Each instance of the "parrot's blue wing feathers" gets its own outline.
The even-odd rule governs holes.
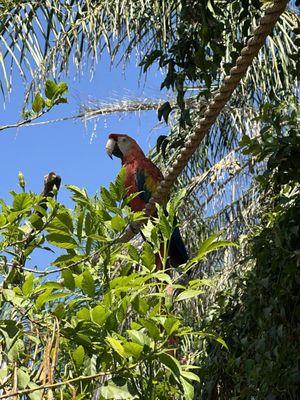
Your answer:
[[[149,187],[149,181],[151,178],[146,176],[144,171],[140,169],[137,172],[136,176],[136,180],[138,191],[142,193],[139,193],[139,197],[146,203],[148,203],[152,195],[152,192]]]

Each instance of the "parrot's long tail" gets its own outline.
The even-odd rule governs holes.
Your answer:
[[[173,231],[169,242],[168,247],[169,266],[175,268],[182,264],[186,263],[189,258],[186,248],[181,235],[179,227],[175,227]],[[161,245],[160,255],[156,253],[156,265],[158,271],[162,269],[161,257],[163,257],[164,250],[163,249],[163,245]],[[146,242],[147,240],[141,231],[141,235]]]
[[[168,265],[175,268],[182,264],[186,263],[188,260],[188,254],[185,246],[182,239],[179,228],[177,226],[173,232],[170,239],[168,247],[168,254],[169,260]],[[164,250],[162,243],[160,251],[160,255],[156,253],[156,265],[158,271],[162,269],[161,257],[163,257]]]
[[[176,267],[187,262],[189,257],[180,232],[179,227],[176,227],[173,232],[170,240],[169,247],[169,253],[170,263],[172,267]]]

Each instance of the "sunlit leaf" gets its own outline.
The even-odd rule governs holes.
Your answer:
[[[85,270],[82,275],[83,277],[81,284],[81,287],[84,293],[92,297],[95,293],[95,285],[93,277],[91,273],[87,270]]]
[[[19,389],[25,389],[30,381],[30,377],[29,373],[25,371],[26,370],[20,368],[17,372],[17,384]]]
[[[37,93],[32,103],[32,108],[34,112],[39,113],[41,112],[43,108],[45,103],[43,98],[40,93]]]
[[[73,350],[72,357],[77,367],[79,367],[81,366],[83,362],[85,357],[85,353],[84,348],[82,345],[79,345],[74,351]]]
[[[77,243],[76,242],[73,238],[68,235],[57,233],[51,233],[46,236],[48,242],[58,247],[60,247],[66,249],[73,249],[77,247]]]
[[[24,295],[27,296],[31,293],[33,289],[33,285],[34,277],[33,273],[29,273],[26,278],[25,281],[22,286],[22,290]]]
[[[71,271],[69,270],[71,269],[64,269],[61,274],[62,274],[63,281],[65,286],[72,291],[74,291],[75,287],[75,280]]]
[[[185,290],[178,295],[175,300],[176,301],[178,302],[179,301],[190,299],[198,296],[203,293],[203,290],[197,290],[187,289],[189,290]]]
[[[127,385],[122,386],[118,386],[111,382],[108,382],[107,386],[102,385],[101,390],[101,396],[105,399],[125,400],[137,399],[137,397],[132,395],[129,391]]]
[[[120,356],[125,357],[125,351],[123,346],[121,342],[118,340],[112,337],[107,337],[106,339],[107,341],[115,352],[117,352]]]

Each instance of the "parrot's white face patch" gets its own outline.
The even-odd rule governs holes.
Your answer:
[[[120,150],[123,155],[126,155],[130,149],[131,145],[131,144],[130,140],[126,137],[119,136],[117,143]]]

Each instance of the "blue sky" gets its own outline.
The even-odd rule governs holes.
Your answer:
[[[44,175],[53,170],[62,177],[62,185],[57,199],[68,207],[73,208],[73,204],[70,198],[70,194],[63,185],[70,184],[86,188],[90,195],[94,195],[98,190],[100,186],[108,186],[109,182],[113,181],[120,168],[120,161],[115,158],[111,160],[105,152],[105,145],[108,134],[112,132],[129,134],[136,139],[146,153],[156,143],[156,139],[159,134],[168,132],[168,127],[164,125],[158,129],[153,129],[158,123],[156,111],[146,111],[138,114],[132,113],[102,117],[98,121],[94,136],[93,137],[94,123],[90,123],[86,126],[80,121],[71,121],[0,131],[0,147],[1,151],[0,164],[0,198],[11,204],[10,190],[20,191],[18,184],[18,172],[22,170],[26,181],[26,189],[38,193],[42,190]],[[111,67],[108,57],[104,56],[98,65],[92,81],[88,69],[80,77],[72,67],[70,75],[61,79],[67,82],[69,87],[68,98],[69,103],[58,106],[49,112],[43,119],[52,119],[77,114],[80,103],[87,104],[90,98],[105,100],[121,100],[128,97],[137,98],[162,98],[166,95],[159,90],[162,78],[160,70],[148,73],[147,79],[139,80],[139,69],[134,62],[128,65],[124,72],[123,66]],[[4,105],[1,98],[0,125],[10,124],[19,121],[24,97],[24,85],[17,74],[14,78],[13,90],[8,101]],[[28,261],[27,267],[37,266],[40,271],[58,256],[45,251],[37,249]]]
[[[0,143],[1,153],[0,198],[9,200],[9,191],[18,189],[18,172],[23,171],[27,185],[27,189],[39,193],[42,188],[43,175],[53,170],[61,175],[63,184],[71,184],[86,188],[90,194],[94,194],[101,185],[107,186],[109,182],[113,180],[120,167],[119,159],[110,160],[105,151],[105,145],[109,132],[126,133],[136,138],[146,153],[154,145],[159,132],[167,133],[168,128],[164,126],[158,129],[152,129],[158,124],[156,111],[148,111],[137,114],[117,115],[99,118],[93,138],[94,122],[90,123],[86,126],[80,121],[72,121],[0,131]],[[76,114],[80,103],[86,104],[90,98],[105,100],[121,100],[128,97],[137,98],[149,97],[154,98],[162,98],[166,94],[160,92],[160,87],[162,76],[160,71],[153,70],[148,74],[147,79],[140,79],[139,70],[134,61],[130,63],[125,70],[122,65],[112,68],[107,55],[99,61],[92,81],[89,71],[85,70],[82,75],[77,75],[73,67],[69,76],[61,79],[69,84],[68,104],[58,106],[49,112],[43,119],[49,119]],[[13,91],[5,105],[1,105],[0,120],[0,125],[19,121],[24,95],[24,86],[17,74],[14,78]],[[59,194],[59,201],[71,207],[68,191],[62,187]]]

